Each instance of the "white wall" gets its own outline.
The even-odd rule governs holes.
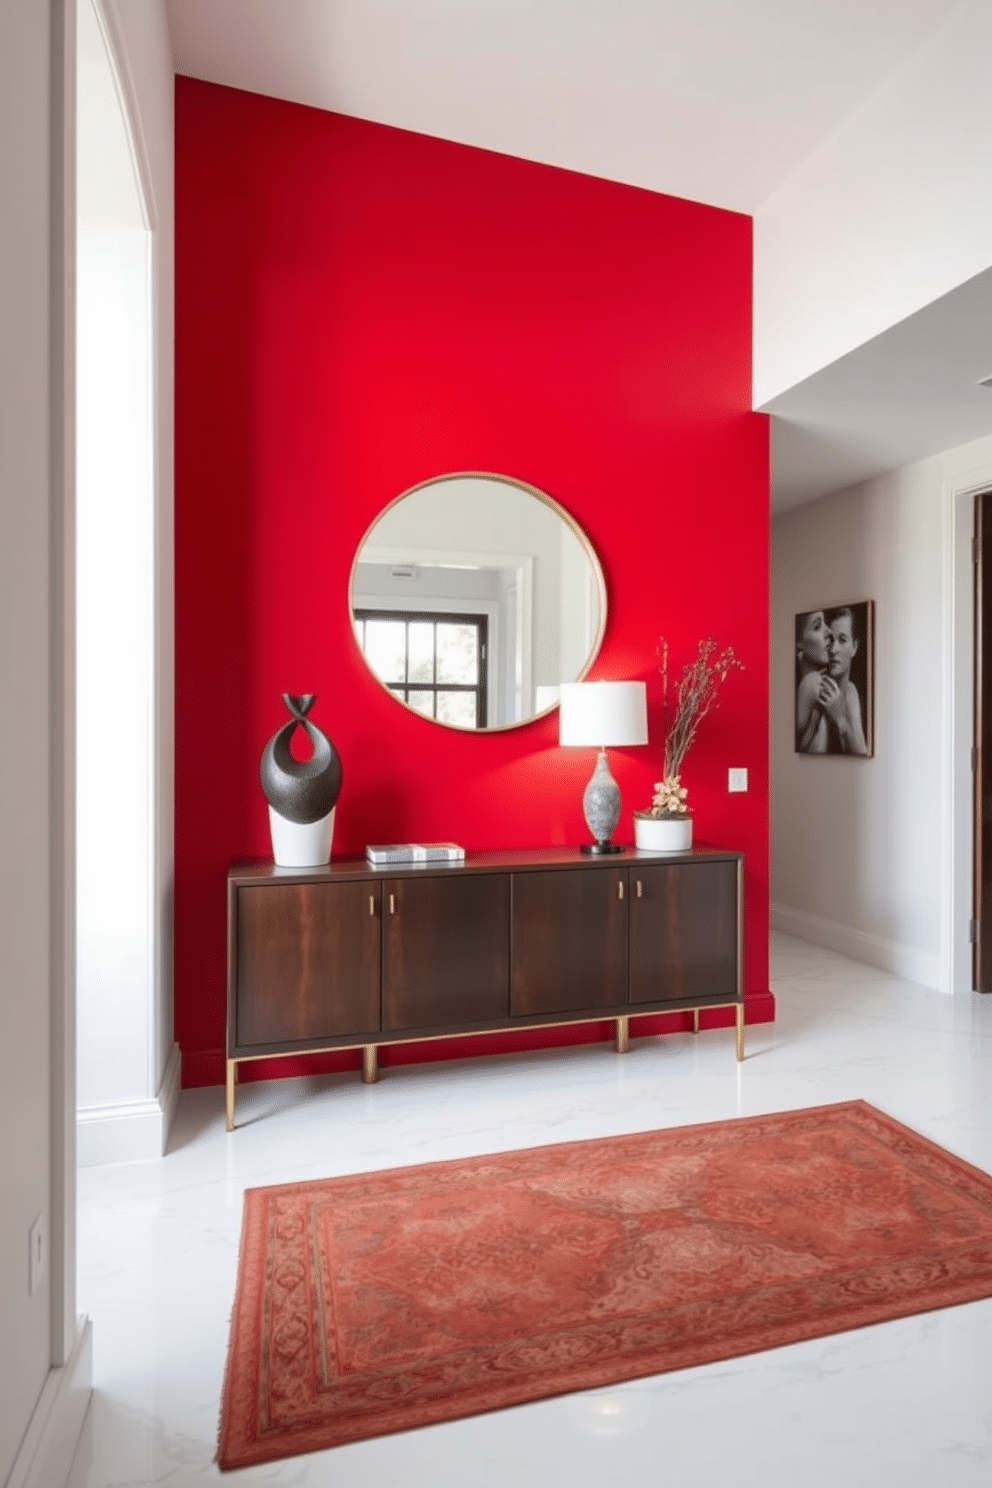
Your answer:
[[[776,191],[755,215],[754,400],[757,407],[992,265],[992,193],[989,189],[989,160],[992,155],[992,111],[988,106],[988,59],[992,54],[992,7],[987,0],[966,0],[935,33],[829,136],[800,169]]]
[[[0,1207],[0,1332],[3,1372],[0,1394],[0,1480],[5,1481],[50,1365],[49,1286],[29,1298],[27,1284],[28,1230],[36,1215],[49,1212],[51,924],[49,885],[53,802],[50,790],[52,649],[49,543],[53,515],[50,466],[49,181],[47,14],[31,0],[0,9],[0,257],[4,270],[0,283],[0,712],[0,874],[0,1006],[5,1037],[0,1042],[0,1128],[4,1135],[3,1203]]]
[[[959,787],[968,771],[969,668],[965,664],[956,679],[964,723],[952,744],[949,729],[954,648],[967,641],[971,594],[951,592],[969,578],[959,559],[955,580],[953,507],[956,491],[992,478],[992,438],[958,448],[777,516],[772,523],[772,924],[928,985],[948,985],[949,936],[964,932],[972,909],[965,893],[959,892],[952,925],[947,923],[944,902],[952,776]],[[815,607],[864,599],[875,600],[875,758],[801,756],[794,751],[794,616]],[[964,510],[957,525],[967,533],[968,515]],[[957,888],[967,881],[966,860]]]
[[[152,445],[150,419],[149,243],[146,231],[93,224],[81,194],[77,292],[77,1003],[77,1102],[81,1122],[105,1106],[147,1098],[152,1060],[154,990],[151,946],[152,754]],[[80,1131],[80,1161],[86,1162],[87,1132]]]
[[[79,1019],[78,1138],[80,1163],[160,1155],[178,1093],[179,1063],[172,1036],[171,922],[172,880],[172,61],[161,0],[121,6],[80,0],[78,354],[78,711]]]
[[[155,342],[152,372],[155,415],[154,605],[155,665],[152,700],[154,747],[153,969],[155,1010],[151,1087],[163,1115],[163,1129],[168,1126],[170,1107],[178,1092],[180,1069],[173,1027],[174,796],[174,204],[174,67],[165,0],[102,0],[115,52],[152,231],[152,288]]]
[[[156,423],[154,545],[155,673],[152,706],[155,744],[153,906],[155,1018],[152,1064],[159,1102],[169,1098],[162,1085],[172,1076],[178,1080],[178,1063],[173,1058],[174,743],[174,504],[173,500],[174,304],[174,68],[165,0],[101,0],[115,54],[152,233],[152,289],[156,347],[152,372]]]
[[[80,0],[77,13],[77,330],[76,599],[77,1101],[80,1162],[102,1155],[96,1137],[111,1107],[118,1111],[150,1096],[154,994],[151,946],[153,541],[153,489],[151,240],[110,58],[92,0]],[[131,1156],[111,1149],[106,1156]]]
[[[72,255],[71,132],[72,27],[64,30],[62,5],[34,0],[5,0],[0,9],[0,659],[0,1131],[2,1135],[2,1199],[0,1203],[0,1480],[12,1484],[59,1483],[62,1466],[51,1440],[71,1451],[88,1397],[87,1361],[78,1350],[87,1335],[75,1318],[72,1090],[72,891],[71,584],[72,566],[71,397],[71,259]],[[28,1228],[42,1215],[49,1240],[44,1275],[34,1295],[29,1295]]]

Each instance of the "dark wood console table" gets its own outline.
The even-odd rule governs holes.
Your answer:
[[[236,1072],[241,1061],[361,1047],[365,1082],[375,1082],[379,1045],[511,1029],[614,1020],[616,1051],[627,1052],[630,1017],[674,1010],[693,1011],[696,1032],[701,1008],[734,1006],[736,1014],[736,1055],[743,1060],[743,855],[700,847],[687,854],[592,857],[567,848],[471,854],[463,865],[425,864],[370,868],[363,859],[337,860],[321,869],[283,869],[261,862],[236,862],[228,876],[227,1127],[233,1130]]]

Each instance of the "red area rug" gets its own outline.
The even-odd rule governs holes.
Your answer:
[[[992,1178],[862,1102],[247,1191],[220,1432],[219,1466],[231,1468],[736,1355],[992,1295]]]

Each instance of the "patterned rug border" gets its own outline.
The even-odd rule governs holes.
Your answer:
[[[245,1189],[237,1278],[221,1406],[218,1461],[222,1469],[245,1466],[637,1378],[713,1362],[992,1296],[992,1176],[867,1102],[856,1100],[547,1145]],[[388,1398],[390,1377],[400,1390],[412,1367],[406,1363],[380,1367],[382,1403],[371,1416],[346,1411],[331,1421],[328,1406],[314,1412],[319,1418],[259,1433],[261,1373],[257,1362],[265,1325],[261,1315],[271,1278],[268,1258],[276,1200],[288,1197],[367,1199],[370,1183],[381,1196],[412,1194],[428,1181],[431,1193],[476,1187],[485,1176],[503,1171],[514,1180],[545,1171],[550,1163],[569,1163],[594,1148],[622,1148],[627,1155],[668,1146],[680,1152],[717,1147],[722,1153],[762,1135],[815,1133],[852,1125],[965,1204],[977,1206],[989,1215],[988,1235],[970,1246],[949,1240],[942,1251],[832,1272],[821,1278],[780,1281],[694,1306],[683,1303],[604,1323],[541,1332],[542,1357],[528,1361],[538,1350],[523,1339],[514,1377],[467,1385],[444,1375],[451,1358],[442,1355],[419,1367],[424,1380],[432,1369],[437,1399],[406,1404]],[[508,1350],[493,1349],[493,1372],[504,1368]],[[887,1287],[895,1275],[902,1290],[897,1297]],[[322,1330],[322,1318],[313,1318],[314,1333]]]

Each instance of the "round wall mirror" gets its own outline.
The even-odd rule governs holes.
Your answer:
[[[559,504],[536,489],[506,476],[472,473],[446,476],[421,484],[394,500],[368,530],[357,552],[351,575],[350,602],[357,642],[372,673],[397,701],[443,725],[472,730],[514,727],[544,713],[557,704],[560,684],[582,679],[600,648],[606,621],[605,583],[597,555],[583,532]]]

